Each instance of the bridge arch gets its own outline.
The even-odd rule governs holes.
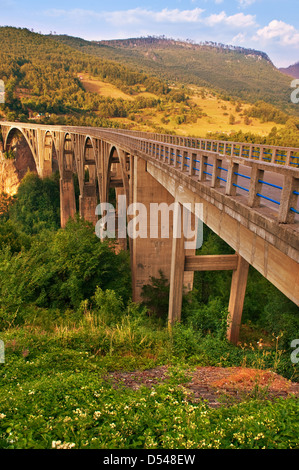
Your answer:
[[[119,196],[126,196],[126,205],[128,208],[129,202],[129,180],[126,165],[127,154],[122,150],[118,147],[113,145],[110,149],[109,154],[107,170],[106,185],[106,190],[105,201],[110,202],[114,205],[117,215],[120,209],[118,206],[118,200]],[[120,238],[118,242],[121,249],[127,249],[127,240],[124,238]],[[118,233],[118,226],[116,226],[116,233]]]
[[[91,184],[96,185],[96,175],[97,171],[96,164],[95,151],[94,144],[92,140],[88,135],[85,140],[84,147],[83,155],[84,171],[84,183],[88,183]]]
[[[58,154],[54,137],[51,131],[47,130],[45,133],[43,141],[43,176],[49,176],[59,170],[58,158]]]
[[[65,133],[63,138],[62,159],[62,173],[76,173],[76,165],[74,149],[74,139],[71,134],[67,133]]]
[[[116,146],[112,146],[110,150],[109,155],[107,173],[107,187],[106,200],[109,201],[109,193],[111,189],[115,189],[116,194],[124,194],[128,197],[129,181],[127,173],[126,164],[126,153]]]
[[[7,133],[4,140],[4,151],[9,152],[11,149],[15,154],[14,167],[15,165],[20,181],[28,171],[36,173],[40,172],[39,162],[36,156],[36,153],[30,140],[26,134],[21,128],[17,127],[11,127]]]
[[[96,208],[99,198],[99,182],[97,178],[97,172],[96,151],[93,140],[88,136],[86,136],[83,142],[83,149],[79,149],[79,152],[82,151],[82,163],[80,161],[77,169],[78,171],[80,194],[79,199],[79,211],[81,217],[95,225],[97,221]]]
[[[70,133],[64,133],[62,138],[61,155],[59,159],[60,181],[60,204],[61,226],[64,227],[69,219],[74,217],[77,211],[75,192],[74,179],[73,175],[77,172],[74,151],[74,140]]]

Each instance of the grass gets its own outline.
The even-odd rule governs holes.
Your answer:
[[[188,107],[181,104],[172,102],[168,103],[162,100],[162,110],[158,108],[146,108],[138,111],[134,117],[134,121],[128,118],[113,118],[110,120],[130,126],[132,129],[151,132],[160,131],[174,133],[179,135],[194,136],[205,138],[208,133],[222,132],[227,133],[242,131],[243,133],[250,132],[256,135],[267,136],[275,126],[278,130],[286,127],[273,122],[261,122],[261,120],[256,118],[250,118],[249,124],[245,124],[245,118],[244,111],[250,108],[249,104],[243,102],[240,107],[240,111],[236,111],[237,103],[232,101],[226,101],[204,89],[193,86],[187,89],[187,95],[190,90],[188,102]],[[109,84],[105,84],[106,96],[120,98],[121,93],[111,89]],[[201,117],[196,118],[192,113],[192,109],[201,111]],[[179,116],[186,117],[186,121],[179,124],[177,121]],[[234,124],[230,124],[230,116],[235,115],[235,120]],[[132,100],[132,96],[126,98]]]
[[[155,98],[157,100],[158,96],[152,93],[146,92],[143,86],[138,86],[138,90],[134,91],[135,87],[131,87],[133,95],[124,92],[118,88],[114,85],[108,82],[102,81],[84,72],[77,75],[83,85],[86,91],[99,94],[104,97],[109,98],[120,99],[132,101],[138,97]]]
[[[268,135],[273,127],[279,129],[285,127],[272,122],[267,122],[263,123],[258,119],[250,118],[250,124],[246,125],[242,113],[250,107],[250,104],[242,103],[240,112],[236,112],[236,103],[225,101],[210,93],[205,90],[205,98],[202,98],[201,89],[193,87],[189,102],[202,110],[203,116],[197,119],[196,122],[177,124],[176,120],[176,116],[181,114],[179,105],[175,108],[170,106],[166,111],[148,110],[144,110],[144,120],[150,128],[150,123],[164,127],[167,131],[182,135],[195,135],[199,137],[205,137],[210,132],[224,132],[228,133],[238,131],[251,132],[257,135],[265,136]],[[235,116],[235,122],[233,125],[228,122],[231,114]],[[168,124],[162,121],[165,114],[169,120]]]
[[[182,385],[186,380],[186,370],[195,365],[240,365],[244,363],[267,368],[273,366],[275,358],[274,350],[261,361],[262,353],[252,348],[238,348],[220,339],[207,335],[206,337],[184,325],[179,325],[170,332],[167,328],[154,323],[131,306],[130,313],[125,315],[115,324],[87,309],[79,317],[70,315],[45,323],[41,317],[29,320],[22,326],[12,327],[1,333],[5,346],[5,364],[1,364],[0,429],[0,448],[21,449],[77,448],[120,449],[176,449],[210,448],[214,449],[239,448],[296,448],[298,431],[298,401],[292,398],[271,401],[255,397],[239,404],[212,409],[205,403],[193,403]],[[164,364],[170,366],[171,373],[168,381],[151,388],[141,387],[138,391],[127,388],[116,389],[106,375],[113,371],[128,371],[149,369]]]

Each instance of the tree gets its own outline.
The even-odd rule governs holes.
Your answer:
[[[230,125],[234,125],[235,123],[235,116],[232,114],[230,114],[229,119],[229,123]]]
[[[150,278],[151,283],[143,286],[141,294],[143,301],[144,305],[148,308],[150,313],[154,314],[157,318],[167,318],[169,301],[169,283],[167,279],[161,270],[159,272],[160,276],[159,278],[153,277]]]

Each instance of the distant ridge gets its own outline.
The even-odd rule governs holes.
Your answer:
[[[177,40],[163,36],[150,36],[144,37],[113,40],[91,41],[93,43],[101,45],[132,48],[133,47],[140,47],[160,46],[165,47],[178,46],[193,50],[200,49],[220,49],[224,51],[234,51],[246,55],[259,57],[272,64],[272,62],[266,53],[258,50],[231,45],[210,41],[204,41],[197,43],[191,39],[181,40]]]
[[[283,73],[285,74],[299,79],[299,62],[296,63],[286,68],[280,68],[279,70]]]

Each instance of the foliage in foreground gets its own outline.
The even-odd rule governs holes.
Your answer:
[[[112,292],[98,291],[97,298],[100,302],[94,312],[89,311],[86,304],[80,321],[57,324],[51,327],[26,325],[26,327],[7,330],[2,336],[6,346],[6,362],[2,366],[0,409],[0,448],[222,448],[295,448],[298,431],[298,400],[292,399],[274,401],[251,399],[236,405],[213,410],[204,403],[192,403],[180,385],[188,382],[188,371],[192,364],[229,366],[244,363],[261,367],[258,351],[246,351],[220,340],[216,343],[215,338],[209,335],[205,337],[181,325],[173,329],[172,334],[165,328],[155,328],[140,307],[131,304],[116,322],[114,315],[120,301]],[[141,370],[167,363],[171,369],[168,382],[150,389],[143,387],[139,390],[115,389],[107,374],[112,371]],[[270,367],[275,358],[272,354],[260,356]]]
[[[281,328],[293,335],[298,333],[295,311],[282,312],[280,299],[275,297],[267,285],[253,277],[249,283],[249,293],[252,300],[246,307],[246,316],[262,324],[277,335],[266,349],[260,349],[253,346],[236,347],[225,340],[225,310],[228,278],[211,278],[211,272],[197,279],[193,298],[185,298],[183,322],[168,330],[162,308],[157,315],[148,316],[148,308],[130,301],[129,265],[126,253],[116,254],[111,246],[99,241],[90,225],[78,219],[70,222],[64,230],[44,225],[41,216],[45,207],[38,207],[35,178],[20,194],[17,211],[10,209],[0,221],[0,339],[5,343],[5,363],[0,365],[0,448],[256,448],[296,448],[298,400],[293,399],[269,401],[255,398],[238,405],[212,410],[205,403],[193,404],[180,385],[188,381],[188,370],[194,366],[239,366],[273,370],[295,380],[296,368],[279,340]],[[172,372],[169,381],[152,389],[143,388],[139,390],[115,389],[107,376],[108,372],[142,370],[167,364]],[[224,251],[228,248],[206,231],[203,251]],[[146,291],[150,298],[158,295],[161,282],[166,300],[167,284],[163,278]],[[48,214],[56,214],[55,203],[45,197]],[[38,186],[44,195],[48,182]],[[32,233],[28,230],[35,222],[36,232]],[[286,302],[284,311],[290,307]]]
[[[298,403],[296,399],[280,400],[273,403],[254,401],[231,407],[212,411],[204,404],[193,405],[178,386],[174,385],[159,386],[154,390],[144,388],[136,392],[123,389],[116,390],[92,373],[86,381],[86,374],[65,374],[61,373],[52,378],[47,377],[36,383],[27,383],[19,387],[23,391],[15,390],[9,394],[9,407],[1,405],[3,411],[0,415],[0,447],[5,448],[90,448],[98,449],[129,448],[139,449],[146,448],[211,448],[216,449],[241,448],[245,449],[278,448],[296,448],[296,435],[298,435]]]

